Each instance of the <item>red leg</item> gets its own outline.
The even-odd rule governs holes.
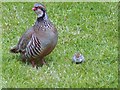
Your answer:
[[[40,65],[41,63],[42,65],[46,63],[45,62],[44,59],[41,59],[40,61]]]
[[[40,64],[44,65],[48,65],[49,66],[44,59],[41,59],[40,62]]]
[[[32,58],[31,63],[34,68],[36,66],[34,60]]]

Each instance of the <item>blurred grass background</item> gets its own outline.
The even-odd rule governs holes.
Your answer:
[[[2,19],[2,12],[0,12],[0,89],[2,88],[2,21],[1,23]],[[0,11],[2,10],[1,7],[2,7],[2,3],[0,1]]]
[[[25,2],[23,3],[7,2],[3,2],[2,5],[2,62],[2,87],[11,88],[114,88],[118,87],[118,64],[117,60],[118,54],[118,30],[117,3],[109,2],[105,3],[105,2],[58,2],[53,3],[47,2],[43,2],[47,9],[47,12],[50,19],[55,25],[58,31],[59,35],[58,43],[56,47],[52,53],[46,57],[46,61],[49,63],[50,67],[45,66],[41,67],[37,70],[30,65],[27,65],[21,62],[20,60],[19,54],[14,55],[9,52],[10,47],[16,45],[19,39],[24,32],[33,25],[36,20],[36,14],[31,10],[34,4],[34,3]],[[77,65],[71,63],[72,57],[74,53],[78,51],[84,55],[86,61],[84,63]]]

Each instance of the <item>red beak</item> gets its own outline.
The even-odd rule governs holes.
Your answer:
[[[34,11],[38,9],[34,7],[34,8],[31,9],[34,10]]]

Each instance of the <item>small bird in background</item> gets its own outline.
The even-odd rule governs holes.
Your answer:
[[[33,8],[32,9],[37,15],[37,19],[34,25],[23,34],[18,43],[15,47],[11,48],[10,52],[15,53],[20,53],[21,57],[23,61],[30,61],[33,67],[37,66],[38,63],[43,64],[41,65],[46,64],[45,59],[44,61],[44,57],[51,53],[55,47],[57,43],[58,39],[58,35],[57,31],[55,27],[49,19],[47,15],[46,9],[45,6],[39,3],[35,3]]]
[[[81,54],[77,52],[77,53],[74,54],[72,59],[72,63],[80,64],[81,63],[85,61],[84,56]]]

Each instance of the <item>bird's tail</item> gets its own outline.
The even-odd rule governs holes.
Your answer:
[[[10,50],[11,53],[18,53],[19,51],[16,45],[14,48],[13,46]]]

